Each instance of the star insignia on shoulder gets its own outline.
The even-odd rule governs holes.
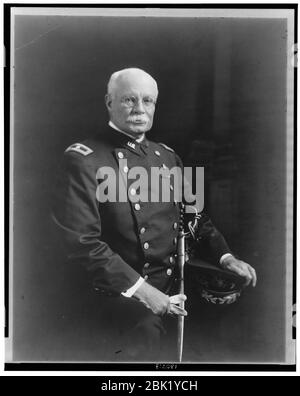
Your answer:
[[[74,151],[83,155],[86,156],[94,152],[93,151],[93,150],[87,146],[81,143],[74,143],[65,150],[65,152]]]

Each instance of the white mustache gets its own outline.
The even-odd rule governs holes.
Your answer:
[[[143,118],[132,117],[128,117],[127,121],[129,122],[138,123],[147,123],[148,120]]]

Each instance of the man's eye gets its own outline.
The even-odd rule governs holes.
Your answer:
[[[127,97],[123,99],[124,103],[128,105],[133,105],[135,102],[135,98],[131,97]]]
[[[144,98],[143,100],[144,104],[149,105],[155,104],[155,103],[154,99],[150,98]]]

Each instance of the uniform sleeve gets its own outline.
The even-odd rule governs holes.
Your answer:
[[[101,240],[101,216],[96,195],[97,183],[95,169],[87,162],[87,158],[83,157],[76,153],[65,153],[62,166],[55,193],[55,204],[53,210],[53,218],[57,226],[57,229],[60,234],[68,259],[85,267],[88,272],[91,276],[93,287],[109,293],[121,293],[127,290],[136,283],[140,276],[134,269],[130,266],[116,253],[112,251],[108,244]]]
[[[209,216],[203,211],[200,214],[201,216],[197,223],[195,230],[195,240],[202,243],[205,243],[208,248],[213,259],[216,264],[220,264],[220,260],[223,255],[228,253],[232,254],[232,253],[224,237],[217,229],[214,225]],[[185,178],[183,183],[185,191],[183,195],[187,200],[187,202],[193,202],[192,195],[193,195],[191,186]],[[176,153],[176,161],[177,165],[183,169],[183,165],[180,158]],[[190,219],[194,218],[194,215],[187,215]]]
[[[223,235],[217,229],[209,217],[205,212],[201,212],[201,218],[198,220],[196,229],[195,230],[195,239],[196,241],[205,243],[209,249],[215,264],[220,264],[220,260],[225,254],[232,253]]]

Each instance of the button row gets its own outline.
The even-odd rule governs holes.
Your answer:
[[[140,208],[140,204],[137,203],[134,205],[135,209],[136,210],[140,210],[141,206]],[[136,190],[135,189],[131,189],[130,192],[131,195],[135,195],[136,194]],[[178,202],[175,199],[173,202],[174,207],[175,206],[176,206]],[[178,225],[177,223],[174,223],[173,227],[175,228],[173,229],[176,229]]]
[[[173,272],[171,268],[168,268],[166,272],[167,275],[170,276],[171,276]],[[145,275],[144,278],[144,280],[147,280],[149,277],[149,275]]]
[[[145,227],[141,227],[140,232],[141,235],[145,233],[146,232],[146,228]],[[176,244],[177,242],[177,238],[176,236],[173,240],[173,243]],[[175,229],[177,228],[177,224],[176,223],[174,224],[173,228]],[[176,224],[176,228],[175,225],[175,224]]]
[[[170,256],[169,260],[170,264],[174,264],[175,260],[173,256]],[[143,246],[145,247],[143,248],[147,250],[149,247],[149,243],[145,242]],[[144,265],[144,268],[148,268],[150,265],[149,261],[148,263],[147,261]]]
[[[150,263],[148,262],[147,261],[144,265],[144,269],[145,267],[146,269],[150,267]],[[169,260],[169,261],[172,265],[174,262],[174,258],[171,256]]]
[[[145,250],[148,250],[149,248],[149,243],[147,242],[145,242],[143,246]]]

